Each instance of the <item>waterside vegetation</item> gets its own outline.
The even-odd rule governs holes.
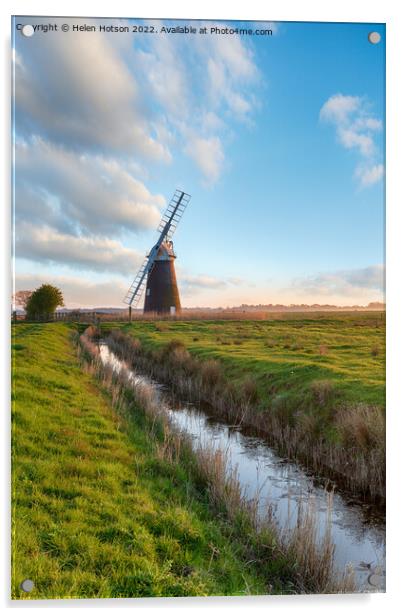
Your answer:
[[[283,455],[297,459],[319,474],[333,479],[343,487],[381,505],[385,501],[385,346],[383,313],[356,313],[352,314],[325,315],[315,319],[310,315],[261,322],[249,321],[136,322],[131,324],[102,324],[103,332],[108,332],[114,351],[169,385],[177,393],[209,404],[226,419],[249,426],[263,433]]]
[[[80,338],[75,326],[62,323],[36,324],[20,323],[13,328],[12,529],[12,598],[133,597],[150,596],[221,595],[348,591],[354,588],[351,578],[336,579],[332,567],[332,549],[329,535],[320,546],[314,542],[315,529],[308,511],[301,513],[299,529],[284,544],[269,525],[257,531],[253,521],[253,507],[245,503],[234,475],[226,470],[224,456],[205,451],[196,456],[185,438],[170,429],[155,399],[147,392],[130,388],[110,371],[102,369],[97,358],[97,346],[88,335]],[[34,580],[35,586],[31,593],[24,593],[19,584],[26,578]]]

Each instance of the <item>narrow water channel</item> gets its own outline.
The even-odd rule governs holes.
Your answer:
[[[258,496],[259,516],[265,516],[269,507],[280,529],[292,527],[296,525],[299,502],[303,502],[314,508],[319,538],[324,535],[330,514],[332,541],[335,547],[334,559],[337,570],[341,572],[351,565],[355,572],[356,586],[363,592],[385,591],[385,524],[368,516],[363,504],[353,502],[337,493],[333,494],[331,509],[328,505],[328,491],[305,472],[303,468],[278,456],[262,438],[251,436],[240,428],[231,426],[215,418],[211,410],[200,408],[188,402],[173,400],[166,388],[146,376],[130,369],[111,352],[106,343],[100,342],[100,356],[104,365],[109,365],[117,372],[126,371],[134,386],[139,383],[146,383],[160,392],[161,401],[172,422],[191,437],[194,448],[207,444],[226,453],[231,467],[235,468],[243,491],[247,498],[252,499]]]

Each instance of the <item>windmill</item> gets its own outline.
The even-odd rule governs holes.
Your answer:
[[[145,288],[145,295],[144,312],[164,313],[173,314],[180,311],[181,307],[174,265],[175,255],[173,247],[172,237],[183,214],[191,198],[190,195],[180,190],[176,190],[163,215],[157,230],[160,234],[158,240],[145,258],[124,299],[129,306],[130,320],[132,307],[137,307]]]

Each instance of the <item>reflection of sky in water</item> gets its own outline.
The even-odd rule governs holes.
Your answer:
[[[281,528],[293,527],[297,520],[298,502],[313,504],[318,527],[318,537],[322,536],[326,528],[328,513],[328,495],[324,488],[314,484],[313,480],[299,467],[278,457],[262,439],[246,435],[207,415],[191,404],[180,405],[176,403],[166,407],[173,423],[191,436],[195,447],[206,446],[226,452],[231,467],[236,469],[241,486],[247,498],[252,499],[258,495],[259,501],[258,513],[263,517],[267,514],[269,506]],[[339,570],[343,570],[350,562],[355,569],[356,580],[361,588],[371,590],[376,589],[367,584],[368,574],[376,567],[385,568],[385,530],[383,525],[376,525],[365,520],[363,511],[360,505],[347,505],[342,496],[334,493],[331,516],[332,539],[335,546],[335,563]],[[101,358],[104,363],[110,363],[116,371],[126,368],[105,346],[101,344]],[[131,373],[133,383],[152,382],[145,377]],[[370,571],[359,563],[372,563]],[[153,383],[158,389],[162,389],[158,384]],[[380,586],[384,583],[381,576]]]

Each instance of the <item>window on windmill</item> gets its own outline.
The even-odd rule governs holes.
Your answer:
[[[149,296],[150,294],[151,289],[149,287],[146,291],[146,295]]]

